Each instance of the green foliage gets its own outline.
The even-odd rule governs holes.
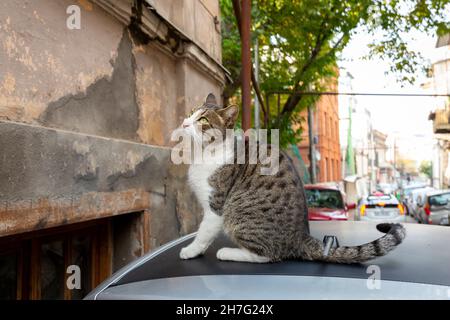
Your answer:
[[[419,167],[419,172],[420,172],[426,175],[431,179],[432,177],[432,165],[431,161],[422,161]]]
[[[317,101],[318,96],[301,95],[305,91],[328,91],[330,83],[337,75],[337,62],[340,54],[356,31],[359,26],[364,26],[368,35],[381,31],[384,37],[377,42],[371,43],[369,58],[377,56],[390,61],[391,66],[389,71],[397,73],[399,81],[414,82],[418,65],[424,65],[420,55],[409,48],[403,35],[413,30],[442,34],[450,32],[449,18],[450,0],[269,0],[261,0],[252,2],[252,37],[259,40],[260,72],[260,85],[263,96],[268,96],[271,105],[269,128],[280,128],[280,144],[285,145],[299,141],[301,129],[294,129],[302,121],[298,117],[299,112]],[[225,100],[239,95],[240,79],[240,40],[231,0],[220,0],[222,23],[223,64],[231,73],[233,83],[227,86],[224,91]],[[285,92],[279,114],[273,99],[272,92]]]
[[[422,73],[426,73],[428,67],[420,53],[411,50],[407,45],[408,33],[415,30],[426,33],[430,35],[442,35],[450,32],[450,11],[449,0],[398,0],[386,1],[376,0],[370,9],[370,18],[366,23],[368,33],[372,34],[376,31],[381,31],[383,35],[382,39],[373,42],[369,45],[370,51],[370,56],[377,56],[390,61],[390,72],[395,73],[399,81],[405,83],[415,83],[418,68]]]

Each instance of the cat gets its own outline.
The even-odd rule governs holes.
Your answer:
[[[219,260],[259,263],[275,262],[287,259],[298,259],[339,263],[361,263],[386,254],[398,246],[406,236],[405,228],[400,224],[381,223],[375,227],[386,235],[369,243],[357,246],[332,247],[325,255],[323,242],[310,236],[306,199],[303,183],[290,158],[285,152],[279,151],[279,171],[273,175],[260,175],[261,164],[251,164],[247,162],[243,164],[230,163],[236,156],[234,148],[224,148],[224,152],[213,155],[201,164],[191,164],[188,173],[188,181],[204,211],[204,215],[195,238],[192,243],[180,251],[180,259],[191,259],[203,254],[218,235],[223,230],[238,248],[221,248],[216,255]],[[216,129],[223,134],[223,144],[232,143],[225,136],[226,129],[233,129],[239,113],[238,106],[218,107],[214,94],[209,94],[203,104],[192,111],[182,124],[182,129],[195,140],[201,139],[201,134],[211,129]]]

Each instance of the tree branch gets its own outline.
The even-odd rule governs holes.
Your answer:
[[[316,44],[311,53],[311,55],[307,62],[303,66],[297,76],[295,82],[294,88],[292,94],[288,98],[283,108],[281,113],[282,115],[288,113],[292,112],[302,97],[299,90],[300,86],[299,82],[301,78],[313,63],[319,53],[322,46],[326,38],[326,35],[318,38]]]
[[[302,77],[308,69],[312,65],[319,54],[322,47],[324,43],[328,36],[330,36],[331,32],[326,32],[318,35],[316,43],[311,53],[310,57],[298,74],[295,79],[295,83],[292,94],[288,98],[282,110],[281,115],[283,115],[287,113],[291,113],[302,98],[301,92],[299,91],[300,85],[299,83]],[[329,52],[330,53],[335,51],[340,43],[343,39],[345,34],[343,35]],[[323,30],[325,24],[329,17],[329,15],[327,14],[321,24],[319,30]]]

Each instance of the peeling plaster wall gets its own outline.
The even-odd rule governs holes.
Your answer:
[[[0,119],[36,124],[78,132],[142,142],[164,146],[170,144],[169,135],[180,123],[187,112],[202,101],[210,91],[220,96],[221,84],[184,57],[174,57],[169,51],[161,49],[157,43],[151,42],[145,45],[136,44],[126,27],[109,15],[101,8],[87,1],[78,2],[81,8],[81,30],[69,30],[66,26],[66,8],[73,2],[45,0],[35,2],[7,0],[0,2]],[[188,1],[176,12],[181,12],[186,23],[178,24],[181,29],[196,40],[198,32],[207,32],[201,38],[216,51],[220,52],[220,39],[213,40],[218,34],[216,30],[205,26],[211,24],[211,17],[199,20],[193,30],[191,24],[195,23],[190,14],[197,10],[204,11],[208,7],[198,1]],[[170,5],[169,15],[175,14],[177,0],[153,2],[163,9]],[[219,8],[210,5],[213,14]],[[221,58],[209,50],[214,59]]]
[[[149,211],[150,244],[152,248],[196,229],[202,212],[186,182],[187,166],[173,166],[170,161],[170,134],[181,122],[187,112],[202,102],[210,91],[220,97],[223,83],[208,72],[201,60],[210,64],[221,59],[220,33],[213,20],[218,11],[218,0],[181,1],[177,0],[152,1],[172,23],[210,55],[196,58],[194,53],[174,53],[160,42],[153,41],[143,44],[132,36],[122,19],[92,1],[50,0],[31,1],[21,0],[5,0],[0,2],[0,236],[13,234],[16,227],[21,232],[51,227],[56,223],[66,224],[82,220],[87,209],[92,211],[88,219],[124,213],[129,200],[130,207]],[[67,7],[75,3],[81,7],[81,30],[70,30],[66,27]],[[129,0],[109,1],[112,7],[118,4],[129,9],[120,12],[132,12]],[[121,203],[110,203],[117,196]],[[128,256],[123,249],[120,256]],[[73,207],[74,200],[79,207]]]
[[[139,113],[139,108],[136,101],[135,61],[132,52],[132,43],[128,31],[124,30],[117,52],[117,56],[112,64],[113,72],[111,76],[98,79],[86,88],[84,92],[80,92],[75,95],[70,94],[50,103],[38,120],[45,126],[55,127],[80,132],[130,140],[137,140],[137,136]]]
[[[140,46],[134,50],[136,65],[136,82],[137,98],[140,109],[140,123],[138,133],[140,140],[146,143],[158,145],[170,145],[170,136],[172,131],[178,127],[190,110],[203,102],[208,93],[214,93],[217,97],[221,97],[221,88],[217,82],[205,79],[205,75],[185,59],[175,59],[169,56],[153,45]]]
[[[89,85],[101,78],[111,76],[113,69],[110,61],[116,56],[119,43],[122,37],[123,27],[107,14],[95,7],[86,7],[90,10],[81,9],[81,30],[69,30],[66,25],[66,8],[75,1],[65,0],[57,1],[51,0],[27,1],[6,0],[0,2],[0,118],[31,123],[35,122],[50,103],[68,95],[84,92]]]
[[[50,216],[54,210],[52,203],[60,203],[62,207],[71,207],[87,194],[118,194],[125,192],[144,195],[148,205],[138,205],[142,209],[150,209],[150,242],[152,247],[160,245],[183,234],[194,231],[200,219],[201,211],[198,205],[193,199],[193,193],[186,182],[186,167],[173,165],[170,160],[170,149],[119,140],[98,137],[18,123],[0,121],[0,203],[0,236],[13,233],[9,227],[15,223],[28,225],[28,220],[34,221],[34,217],[26,217],[37,209],[43,212],[44,219],[39,219],[38,223],[29,225],[27,232],[55,226],[48,223],[55,220]],[[83,217],[77,216],[86,211],[100,212],[109,210],[118,215],[116,202],[110,203],[112,197],[104,197],[105,201],[94,201],[82,202],[85,207],[73,214],[57,218],[67,223],[81,221]],[[120,204],[121,211],[126,209],[128,200],[132,209],[138,199],[131,197]]]

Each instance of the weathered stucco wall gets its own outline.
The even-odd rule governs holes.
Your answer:
[[[169,145],[171,132],[179,126],[186,115],[193,107],[197,106],[203,102],[208,93],[212,92],[220,97],[221,89],[215,81],[206,81],[204,74],[199,71],[189,62],[184,59],[176,59],[166,55],[158,48],[151,44],[135,48],[136,74],[136,93],[141,112],[140,117],[140,123],[138,132],[140,140],[149,143],[159,145]]]
[[[79,0],[81,11],[81,30],[69,30],[66,25],[66,8],[74,2],[68,1],[44,0],[37,2],[7,0],[0,2],[0,119],[44,125],[50,127],[159,145],[168,145],[170,134],[178,125],[188,111],[202,100],[211,91],[220,96],[221,84],[206,71],[200,71],[191,60],[175,54],[156,41],[143,44],[132,37],[127,27],[94,3]],[[205,10],[206,6],[199,1],[188,1],[178,9],[185,15],[185,23],[178,24],[181,29],[197,40],[197,31],[189,31],[194,23],[190,10]],[[220,49],[220,34],[214,29],[204,27],[213,23],[201,19],[195,27],[208,35],[208,46],[213,58],[217,60]],[[154,4],[164,8],[169,5],[174,11],[179,1],[154,1]],[[130,5],[129,1],[114,1],[125,5]]]
[[[174,166],[170,160],[170,149],[94,136],[5,121],[0,121],[0,202],[0,236],[46,228],[131,212],[150,210],[150,242],[152,247],[157,246],[182,234],[193,231],[198,223],[201,211],[196,202],[192,201],[193,194],[186,182],[186,166]]]
[[[222,60],[221,55],[221,44],[220,15],[219,2],[215,0],[206,0],[190,1],[182,0],[166,1],[148,0],[148,3],[154,7],[162,16],[173,24],[200,45],[208,54],[219,62]]]
[[[66,25],[67,14],[65,9],[74,1],[55,1],[51,0],[33,1],[23,1],[8,0],[0,2],[0,118],[32,123],[36,121],[51,102],[56,101],[67,95],[73,95],[84,92],[88,86],[99,79],[111,76],[113,69],[110,61],[114,59],[123,33],[123,26],[117,23],[104,12],[91,5],[85,9],[81,6],[82,30],[69,30]]]
[[[39,1],[8,0],[0,2],[0,236],[6,235],[135,211],[149,210],[150,214],[149,224],[151,248],[195,229],[202,213],[186,183],[186,166],[173,166],[170,161],[170,135],[191,108],[200,104],[210,91],[220,96],[225,77],[220,62],[220,31],[213,20],[218,13],[218,1],[144,1],[119,0],[115,1],[99,0],[43,0]],[[66,9],[72,3],[81,7],[81,30],[69,30],[66,25]],[[137,3],[144,4],[145,21],[132,15],[139,11],[131,7]],[[153,5],[161,14],[152,13],[147,4]],[[170,22],[160,20],[165,15]],[[183,33],[178,34],[172,24]]]

